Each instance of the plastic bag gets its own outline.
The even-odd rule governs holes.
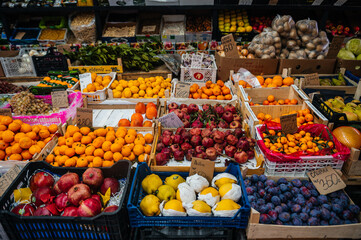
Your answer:
[[[91,13],[80,13],[82,14],[73,15],[69,17],[69,26],[71,30],[74,34],[77,39],[78,40],[82,42],[89,42],[94,43],[96,40],[96,30],[95,19],[95,15]]]
[[[272,29],[278,33],[281,37],[288,39],[298,39],[297,32],[295,27],[295,23],[291,16],[290,15],[286,15],[282,16],[278,15],[273,19],[272,24]]]
[[[182,57],[178,54],[161,54],[154,56],[162,60],[170,71],[176,75],[178,75],[180,70],[181,58]]]
[[[255,55],[256,58],[276,58],[276,57],[280,52],[282,46],[281,43],[281,39],[278,33],[270,28],[265,28],[263,32],[255,36],[252,41],[248,47],[249,52]]]
[[[307,125],[303,125],[299,127],[297,132],[303,131],[310,132],[312,137],[319,136],[324,139],[333,141],[335,149],[339,152],[331,154],[331,148],[326,148],[314,153],[308,152],[307,153],[300,151],[296,152],[292,154],[285,154],[272,151],[267,148],[264,143],[262,133],[266,131],[266,125],[256,129],[260,135],[262,139],[257,141],[258,145],[269,161],[274,162],[297,161],[301,160],[301,156],[319,156],[332,155],[333,158],[340,160],[345,161],[349,158],[350,154],[350,149],[339,142],[336,137],[332,134],[328,127],[322,124],[309,124]],[[267,122],[267,128],[277,131],[281,131],[281,124],[272,122]]]
[[[304,49],[300,49],[296,51],[290,51],[288,57],[286,58],[291,59],[307,59],[307,57],[306,53]]]
[[[311,41],[318,36],[319,32],[318,33],[318,28],[317,21],[308,19],[303,19],[305,20],[301,20],[296,23],[297,33],[298,35],[301,39],[303,44],[306,44]]]
[[[326,32],[322,31],[321,31],[316,38],[309,42],[305,45],[305,51],[309,59],[324,59],[328,52],[329,48],[329,41],[327,37]]]
[[[238,82],[242,80],[249,84],[250,85],[254,88],[260,88],[261,86],[257,78],[250,72],[246,69],[242,68],[240,68],[237,73],[233,74],[232,77],[234,82],[238,84]]]

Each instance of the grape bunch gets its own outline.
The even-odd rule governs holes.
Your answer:
[[[19,93],[12,97],[11,101],[10,99],[10,104],[12,108],[15,115],[32,115],[45,114],[49,114],[58,111],[58,109],[57,108],[53,108],[50,104],[45,103],[42,99],[36,99],[33,94],[27,91],[24,91]]]

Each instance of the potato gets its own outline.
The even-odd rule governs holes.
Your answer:
[[[281,43],[275,43],[274,46],[276,49],[280,49],[282,47]]]
[[[316,56],[316,55],[315,51],[311,51],[308,55],[309,60],[310,59],[314,59]]]
[[[317,45],[316,47],[316,51],[319,52],[323,51],[324,47],[324,45]]]
[[[297,59],[298,57],[298,56],[295,52],[291,52],[288,57],[288,59]]]
[[[297,39],[298,38],[297,33],[295,28],[292,28],[289,35],[289,38],[293,39]]]
[[[289,32],[291,31],[291,27],[289,23],[287,22],[285,22],[283,26],[284,27],[284,31]]]
[[[287,47],[288,49],[292,49],[297,46],[297,44],[295,40],[288,40],[287,43]]]
[[[305,42],[306,43],[310,41],[311,39],[309,35],[303,35],[301,38],[302,42]]]
[[[299,30],[304,33],[308,31],[308,25],[305,23],[300,23],[298,26]]]
[[[281,42],[281,38],[278,36],[276,37],[274,37],[274,42],[277,43]],[[277,33],[276,31],[275,33]]]
[[[319,55],[319,57],[318,55],[316,59],[325,59],[325,56],[323,55]]]
[[[310,50],[314,50],[315,49],[315,45],[312,43],[310,42],[306,44],[306,48]]]
[[[270,55],[262,55],[262,57],[260,58],[265,59],[270,59],[271,58]]]
[[[278,26],[276,30],[278,33],[283,33],[284,31],[284,27],[282,26]]]
[[[270,54],[270,58],[275,58],[276,56],[277,55],[273,52]]]

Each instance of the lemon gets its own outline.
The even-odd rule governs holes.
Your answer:
[[[153,195],[146,195],[142,200],[140,204],[140,208],[144,215],[148,216],[152,216],[159,215],[160,211],[159,204],[160,206],[160,199]]]
[[[191,216],[210,216],[212,215],[211,208],[208,204],[203,201],[199,200],[196,200],[191,203],[183,204],[183,205],[186,210],[188,215]]]
[[[219,193],[222,199],[230,199],[236,202],[238,202],[242,195],[242,191],[240,186],[236,184],[232,183],[227,183],[223,185],[222,185],[219,190]]]
[[[216,203],[220,201],[220,196],[218,192],[215,188],[211,187],[208,187],[201,191],[198,196],[198,199],[201,200],[205,201],[209,206],[213,207]]]
[[[212,209],[214,216],[227,217],[233,217],[238,211],[238,210],[241,206],[232,200],[228,199],[224,199],[217,203]]]
[[[212,187],[217,187],[219,189],[223,184],[230,183],[237,183],[237,178],[231,174],[227,173],[223,173],[216,175],[212,180]]]
[[[196,192],[198,193],[202,191],[203,189],[208,187],[209,185],[209,183],[207,179],[197,174],[194,174],[194,175],[187,177],[186,181],[189,186]]]
[[[178,185],[181,183],[185,182],[185,179],[179,175],[178,174],[174,174],[166,178],[164,184],[171,186],[175,191],[178,189]]]
[[[184,203],[186,203],[193,202],[195,199],[196,201],[196,195],[194,191],[187,183],[183,182],[178,185],[178,189],[176,195],[176,199]]]
[[[149,175],[143,179],[142,184],[142,186],[143,190],[149,194],[152,194],[163,184],[162,181],[158,175],[154,174],[151,174]]]
[[[245,30],[247,31],[245,32],[251,32],[252,30],[252,26],[246,26]]]
[[[161,185],[156,192],[157,197],[162,201],[168,201],[175,198],[175,191],[171,186],[167,185]]]
[[[164,202],[164,200],[160,206],[161,210],[163,216],[185,216],[187,215],[185,210],[182,205],[182,202],[178,200],[174,199],[167,202]]]

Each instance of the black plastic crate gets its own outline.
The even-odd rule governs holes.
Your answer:
[[[111,167],[107,168],[102,168],[105,177],[114,177],[118,179],[125,178],[127,183],[123,191],[124,191],[118,210],[110,213],[102,213],[92,218],[78,217],[45,216],[37,217],[32,216],[28,217],[18,216],[8,210],[13,201],[13,190],[22,187],[26,187],[31,176],[36,170],[41,169],[56,175],[62,175],[68,172],[74,172],[80,175],[88,168],[65,168],[54,167],[44,162],[32,162],[26,165],[6,191],[0,200],[0,221],[9,238],[13,240],[17,239],[21,240],[28,239],[51,239],[55,240],[66,239],[96,239],[119,240],[125,240],[129,239],[129,223],[125,204],[125,200],[128,190],[130,175],[130,169],[131,165],[129,161],[123,160],[118,162]]]
[[[62,53],[54,51],[54,48],[49,48],[47,54],[44,56],[32,56],[34,67],[36,71],[37,76],[46,76],[49,71],[67,71],[68,69],[66,58]]]

